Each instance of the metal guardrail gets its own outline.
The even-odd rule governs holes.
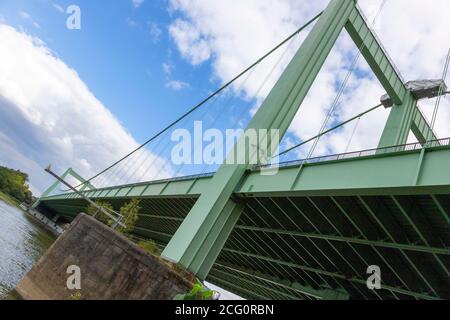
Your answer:
[[[308,163],[316,163],[330,161],[335,161],[340,160],[357,158],[371,156],[378,154],[382,154],[420,150],[424,148],[420,142],[407,144],[392,146],[380,148],[368,149],[360,151],[351,152],[338,154],[315,157],[313,158],[296,160],[284,162],[279,163],[278,167],[284,167],[300,165]],[[445,139],[433,140],[429,141],[426,145],[426,148],[436,147],[443,146],[450,146],[450,138],[443,138]],[[274,165],[268,165],[264,166],[259,166],[255,167],[255,170],[258,170],[262,168],[268,168]]]
[[[359,151],[314,157],[308,159],[304,159],[282,162],[280,162],[277,167],[281,168],[306,164],[341,160],[358,158],[372,156],[378,154],[385,154],[399,152],[405,152],[419,150],[424,148],[420,142],[379,148],[368,149]],[[184,181],[188,180],[206,178],[214,176],[215,172],[171,178],[125,185],[115,186],[93,190],[80,192],[81,194],[86,195],[92,192],[100,192],[104,190],[115,188],[128,188],[152,184],[165,183],[169,182]],[[450,137],[437,140],[432,140],[427,143],[426,148],[445,146],[450,146]],[[262,166],[256,166],[252,168],[252,171],[257,171],[264,168],[276,167],[272,165],[266,165]]]

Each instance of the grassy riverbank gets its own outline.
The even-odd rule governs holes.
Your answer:
[[[19,206],[19,202],[10,196],[0,191],[0,201],[3,201],[10,205],[18,207]]]

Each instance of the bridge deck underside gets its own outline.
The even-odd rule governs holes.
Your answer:
[[[211,282],[247,298],[262,299],[314,299],[330,297],[330,292],[347,292],[351,299],[395,299],[450,298],[450,227],[449,223],[450,195],[424,195],[311,196],[238,197],[245,207],[244,211],[219,256],[207,279]],[[153,239],[160,247],[165,247],[195,202],[196,196],[171,198],[142,198],[140,215],[135,232],[137,236]],[[73,216],[85,210],[87,204],[81,199],[47,200],[41,206],[67,216]],[[382,290],[368,290],[366,283],[368,265],[376,265],[381,268]],[[106,199],[118,210],[130,197]]]

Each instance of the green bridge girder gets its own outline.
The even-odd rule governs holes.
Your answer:
[[[329,161],[305,163],[301,172],[301,178],[293,187],[292,183],[300,165],[281,166],[278,174],[274,176],[266,176],[260,175],[258,170],[252,171],[241,185],[233,193],[243,197],[251,195],[265,196],[302,195],[314,196],[333,195],[337,196],[350,194],[367,195],[378,194],[380,190],[395,194],[410,194],[431,192],[441,194],[450,193],[450,170],[445,169],[450,162],[450,141],[446,140],[445,145],[429,148],[395,152],[352,157]],[[195,176],[169,179],[83,191],[84,195],[92,199],[130,199],[134,197],[143,198],[184,198],[197,199],[210,185],[214,174],[206,174]],[[63,200],[81,199],[74,192],[40,198],[43,202]],[[424,157],[421,157],[422,150],[426,150]],[[416,179],[419,172],[420,179]]]
[[[450,282],[450,172],[447,168],[450,158],[449,142],[406,151],[404,145],[411,130],[423,145],[429,136],[435,137],[412,95],[408,90],[375,36],[368,26],[354,0],[332,0],[251,122],[249,128],[279,129],[282,136],[286,132],[341,31],[346,29],[394,103],[380,142],[380,149],[372,152],[333,158],[329,161],[300,163],[282,167],[277,175],[265,177],[248,165],[223,165],[215,174],[85,191],[89,198],[109,201],[116,210],[132,198],[141,198],[142,209],[135,232],[138,236],[154,239],[163,250],[163,257],[180,263],[200,277],[248,298],[271,299],[328,299],[335,298],[370,299],[449,299]],[[71,217],[86,209],[86,202],[74,193],[41,198],[39,209]],[[379,265],[382,269],[382,290],[368,290],[366,284],[368,265]]]
[[[234,195],[244,209],[206,279],[247,298],[266,299],[325,299],[329,298],[382,299],[410,298],[425,299],[449,298],[450,236],[450,170],[444,170],[450,161],[450,140],[443,146],[428,148],[421,158],[422,150],[385,153],[346,159],[304,164],[298,183],[292,188],[292,180],[299,168],[299,164],[282,167],[276,176],[261,176],[257,171],[251,172]],[[94,200],[109,201],[117,210],[132,198],[140,198],[142,207],[134,235],[152,239],[165,248],[199,197],[212,181],[211,174],[88,191],[84,193]],[[66,194],[43,198],[40,206],[42,210],[73,217],[86,209],[87,203],[76,194]],[[383,271],[383,289],[379,291],[368,290],[365,284],[365,268],[370,264],[379,264]],[[420,179],[415,177],[419,170]],[[316,181],[324,181],[323,186]]]

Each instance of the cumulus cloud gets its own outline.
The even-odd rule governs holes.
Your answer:
[[[178,47],[182,55],[194,65],[200,64],[210,58],[211,52],[210,48],[206,39],[202,38],[200,33],[193,24],[186,21],[180,20],[176,20],[170,27],[169,31],[171,35],[175,40]]]
[[[141,6],[143,4],[144,0],[132,0],[132,3],[135,8],[137,8]]]
[[[171,80],[166,83],[166,88],[167,88],[171,89],[175,91],[179,91],[183,89],[189,88],[191,86],[187,83],[182,81],[175,80]]]
[[[28,36],[7,25],[0,25],[0,99],[0,162],[9,166],[22,169],[31,175],[31,183],[36,189],[41,191],[49,185],[49,180],[43,169],[50,161],[59,173],[71,166],[85,177],[89,177],[139,145],[114,116],[93,94],[75,71],[54,55],[39,39]],[[161,174],[166,177],[170,175],[170,166],[163,166],[165,161],[144,150],[144,156],[157,162],[156,168],[164,167]],[[134,172],[136,180],[148,180],[156,174],[155,168],[145,172],[143,168]]]
[[[170,0],[170,10],[179,14],[169,26],[171,37],[175,42],[182,57],[192,64],[197,65],[209,61],[213,67],[213,77],[223,84],[250,64],[310,18],[326,7],[328,0],[310,1],[286,0],[279,1],[263,0],[240,1],[236,0],[209,1],[205,0]],[[439,78],[447,50],[450,45],[449,26],[450,4],[445,0],[432,1],[425,6],[421,0],[388,1],[374,28],[406,80],[429,78]],[[336,95],[340,83],[345,77],[357,49],[344,30],[327,60],[289,130],[295,142],[316,135]],[[351,117],[377,103],[384,90],[361,57],[331,122],[335,123]],[[237,94],[256,99],[258,106],[268,93],[292,57],[307,32],[303,32],[292,44],[290,48],[280,50],[257,68],[245,85],[237,84],[234,88]],[[381,109],[362,119],[349,149],[359,149],[376,147],[389,111]],[[321,140],[316,153],[345,151],[354,128],[351,124]],[[441,137],[450,136],[450,107],[448,98],[442,104],[436,129]],[[367,0],[358,2],[371,22],[381,5],[382,0]],[[433,101],[422,101],[426,114],[430,116]],[[300,150],[298,157],[304,155],[306,150]],[[266,84],[261,88],[263,80]]]

